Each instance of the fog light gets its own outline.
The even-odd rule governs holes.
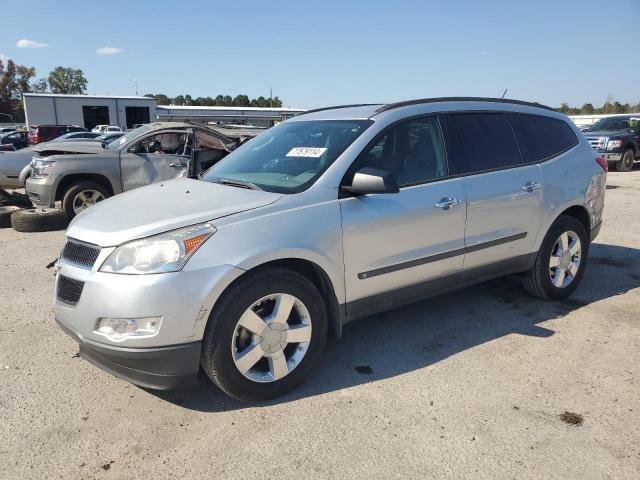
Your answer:
[[[98,318],[94,332],[104,336],[110,340],[116,342],[125,340],[126,338],[133,337],[139,338],[153,336],[158,332],[162,317],[146,317],[142,318]]]

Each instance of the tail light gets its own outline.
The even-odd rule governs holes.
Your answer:
[[[606,172],[608,172],[608,162],[602,157],[600,156],[595,158],[596,161],[602,169]]]

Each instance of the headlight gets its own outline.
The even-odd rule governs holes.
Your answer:
[[[33,157],[31,164],[31,171],[32,169],[31,177],[35,179],[40,178],[44,178],[48,176],[50,168],[55,164],[55,160],[50,160],[45,158]]]
[[[112,252],[100,268],[102,272],[129,274],[151,274],[180,271],[189,258],[208,238],[216,232],[215,226],[205,223],[168,232],[143,239],[132,241],[119,246]]]
[[[156,334],[160,325],[161,317],[145,317],[143,318],[99,318],[96,324],[94,332],[107,338],[112,341],[117,342],[124,340],[129,337],[148,337]]]
[[[607,149],[610,150],[617,148],[621,148],[623,145],[623,141],[621,140],[609,140],[607,143]]]

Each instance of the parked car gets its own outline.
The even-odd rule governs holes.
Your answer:
[[[43,142],[47,142],[69,132],[82,132],[87,131],[83,128],[78,126],[68,125],[32,125],[30,128],[30,132],[28,138],[29,145],[36,145]]]
[[[94,140],[102,134],[99,132],[95,132],[80,131],[74,132],[67,133],[56,138],[51,141],[77,141],[90,140]]]
[[[16,131],[16,127],[0,127],[0,135],[8,133],[14,132]]]
[[[9,144],[0,144],[0,152],[12,152],[16,150],[15,147],[12,143],[7,143]]]
[[[28,135],[26,131],[15,131],[11,132],[0,134],[0,144],[4,145],[11,144],[14,146],[15,150],[19,150],[28,146]]]
[[[591,145],[596,152],[601,155],[610,163],[614,164],[616,170],[626,172],[631,171],[635,162],[640,160],[640,118],[632,116],[615,116],[600,119],[590,126],[584,134]]]
[[[109,132],[102,134],[95,139],[99,141],[100,141],[106,144],[109,144],[125,135],[125,133],[123,132]]]
[[[54,207],[56,201],[61,201],[68,218],[72,218],[82,210],[113,195],[145,185],[182,176],[195,176],[208,168],[238,146],[238,141],[206,127],[187,123],[164,122],[145,125],[122,136],[117,140],[105,145],[97,142],[71,142],[40,145],[34,149],[34,158],[31,164],[32,175],[26,182],[27,193],[36,206],[46,208]]]
[[[92,129],[92,132],[104,133],[111,132],[122,132],[122,129],[118,126],[102,125],[98,125]]]
[[[198,181],[183,179],[160,183],[110,198],[75,218],[69,227],[66,244],[58,261],[54,300],[55,319],[80,345],[80,355],[115,375],[147,388],[168,389],[194,380],[200,367],[221,389],[237,399],[254,401],[272,398],[293,389],[319,361],[328,335],[339,337],[346,322],[439,293],[507,274],[520,274],[527,292],[548,300],[564,300],[579,284],[586,266],[590,242],[598,234],[602,220],[607,166],[567,117],[545,106],[512,100],[455,98],[418,100],[387,105],[346,106],[307,112],[265,131],[217,163]]]

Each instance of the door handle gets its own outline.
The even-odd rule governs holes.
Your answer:
[[[522,190],[527,191],[525,192],[531,193],[537,190],[539,190],[543,187],[541,183],[528,181],[522,188]]]
[[[172,162],[174,163],[170,163],[169,166],[175,168],[181,168],[186,167],[186,164],[179,162]]]
[[[459,199],[457,198],[444,197],[439,201],[435,203],[435,206],[444,210],[448,210],[453,206],[459,205],[460,203]]]

